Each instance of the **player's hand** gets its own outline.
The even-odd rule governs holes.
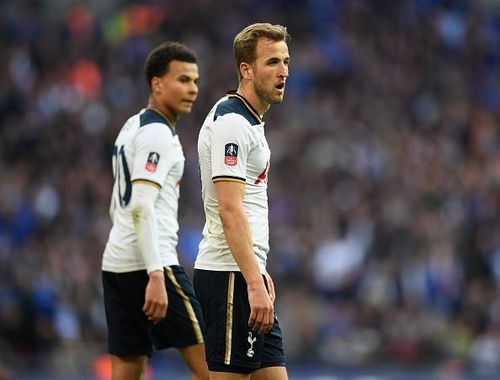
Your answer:
[[[248,322],[248,324],[254,332],[264,334],[270,331],[274,322],[274,307],[269,294],[263,285],[254,288],[248,287],[248,295],[251,312]]]
[[[274,303],[276,299],[276,295],[274,283],[269,273],[266,272],[265,275],[266,280],[267,284],[268,291],[271,301]]]
[[[149,320],[156,324],[166,317],[168,302],[164,275],[162,271],[154,271],[149,274],[149,280],[145,292],[145,302],[143,308],[143,310]]]

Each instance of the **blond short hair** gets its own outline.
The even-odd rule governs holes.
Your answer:
[[[256,47],[259,39],[266,38],[276,42],[283,41],[288,43],[290,39],[290,36],[287,31],[287,28],[278,24],[274,25],[269,23],[255,23],[248,26],[236,35],[233,44],[234,57],[239,79],[241,80],[240,65],[243,61],[250,64],[254,62],[256,58]]]

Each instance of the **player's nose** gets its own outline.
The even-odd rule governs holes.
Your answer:
[[[289,70],[288,65],[283,62],[280,65],[279,76],[282,78],[287,78],[289,75]]]
[[[189,88],[189,92],[195,94],[197,94],[199,89],[198,90],[198,86],[195,82],[191,82],[191,84]]]

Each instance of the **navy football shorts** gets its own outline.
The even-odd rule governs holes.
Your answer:
[[[106,317],[108,328],[108,343],[109,353],[120,356],[139,356],[144,355],[151,356],[154,349],[158,350],[171,347],[180,348],[203,343],[203,331],[204,327],[200,304],[196,298],[193,287],[182,267],[178,266],[164,267],[165,282],[168,298],[167,317],[157,324],[152,324],[142,310],[144,304],[145,290],[149,279],[146,270],[123,273],[102,272],[102,276]]]
[[[281,331],[278,320],[275,315],[273,329],[266,334],[257,334],[247,325],[250,314],[246,282],[241,272],[210,271],[195,269],[193,280],[197,296],[202,308],[206,327],[205,342],[207,362],[210,370],[218,372],[249,373],[261,368],[280,366],[285,366],[285,357]]]

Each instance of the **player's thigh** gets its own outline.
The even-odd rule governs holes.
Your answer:
[[[204,327],[203,317],[200,304],[197,299],[191,282],[181,266],[177,266],[165,267],[165,283],[167,288],[168,298],[168,305],[166,318],[159,323],[154,325],[152,331],[154,344],[157,349],[163,349],[171,347],[180,348],[187,347],[204,343],[203,333]]]
[[[248,374],[261,367],[261,361],[264,335],[256,334],[248,325],[248,320],[250,313],[246,282],[240,272],[224,272],[195,270],[194,277],[195,289],[203,311],[206,327],[206,354],[209,371],[227,373]]]
[[[286,360],[283,340],[281,327],[278,319],[275,313],[274,322],[272,327],[270,331],[264,335],[260,369],[263,369],[269,367],[286,367]]]
[[[192,379],[200,380],[204,380],[208,379],[208,369],[207,364],[205,358],[205,348],[204,344],[198,344],[187,347],[179,348],[179,350],[185,362],[191,371],[193,376]]]
[[[146,271],[139,271],[124,273],[114,273],[102,271],[105,311],[108,330],[108,346],[110,354],[122,356],[132,356],[151,355],[152,351],[152,343],[149,337],[150,324],[142,310],[142,306],[144,302],[144,292],[148,279]]]
[[[143,378],[147,361],[147,356],[123,356],[111,355],[112,373],[111,380],[140,380]]]
[[[264,368],[254,371],[251,375],[250,380],[288,380],[287,372],[285,367],[279,366],[281,367],[270,367]]]
[[[250,374],[242,374],[226,372],[214,372],[210,371],[210,380],[249,380],[250,378]]]
[[[206,359],[208,362],[213,361],[224,361],[224,356],[226,352],[225,347],[226,337],[225,339],[226,325],[227,303],[227,280],[228,272],[216,272],[200,270],[194,270],[193,282],[196,294],[200,303],[205,323],[205,337]]]

